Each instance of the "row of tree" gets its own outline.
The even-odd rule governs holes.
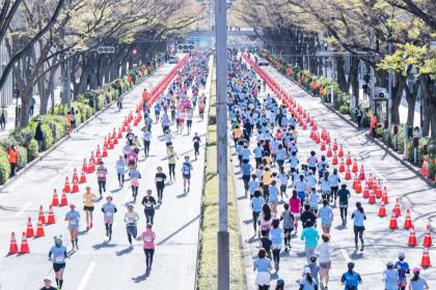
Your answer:
[[[413,124],[415,105],[419,89],[421,89],[423,97],[423,136],[431,134],[436,140],[436,90],[435,86],[436,72],[436,51],[434,40],[436,40],[436,2],[431,0],[331,0],[327,1],[311,0],[270,0],[266,1],[248,0],[239,0],[232,11],[232,18],[264,31],[260,36],[268,48],[282,53],[293,63],[303,67],[303,63],[314,73],[318,73],[321,65],[320,58],[315,55],[316,51],[324,49],[324,43],[334,50],[337,81],[342,91],[347,92],[351,89],[355,104],[359,104],[359,81],[358,76],[359,66],[362,61],[368,68],[375,68],[376,86],[388,88],[389,71],[393,73],[392,114],[392,122],[399,124],[399,107],[404,93],[408,104],[408,123]],[[346,79],[344,54],[351,55],[349,77]]]
[[[16,82],[16,86],[21,103],[20,125],[25,126],[29,121],[29,111],[32,104],[33,90],[37,88],[40,100],[40,114],[47,114],[49,101],[53,104],[55,77],[59,70],[64,78],[71,73],[73,91],[73,98],[89,89],[95,89],[115,79],[137,62],[147,63],[154,51],[165,51],[169,39],[179,35],[192,26],[203,14],[202,7],[194,0],[27,0],[0,0],[0,42],[5,44],[10,57],[0,77],[0,91],[13,71]],[[115,53],[101,54],[96,51],[99,46],[110,46],[115,48]],[[69,103],[68,94],[63,94],[62,103]]]

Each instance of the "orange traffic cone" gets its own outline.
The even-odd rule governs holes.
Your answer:
[[[348,152],[346,160],[346,165],[350,166],[352,164],[351,155],[349,151]]]
[[[79,192],[79,190],[78,183],[75,181],[73,181],[72,191],[70,192],[75,193]]]
[[[73,184],[75,181],[77,184],[78,180],[78,176],[76,168],[74,168],[74,172],[72,180]]]
[[[337,151],[338,149],[338,147],[336,139],[334,140],[333,149],[332,147],[333,151]]]
[[[41,237],[45,236],[44,230],[41,222],[39,221],[37,225],[37,229],[35,237]]]
[[[339,172],[343,173],[344,171],[345,173],[345,166],[343,158],[341,158],[341,162],[339,168]]]
[[[114,140],[112,139],[109,140],[108,148],[109,150],[114,149]]]
[[[23,231],[22,240],[22,241],[20,249],[20,254],[25,254],[30,252],[29,249],[29,245],[28,245],[26,236],[24,232]]]
[[[72,192],[71,191],[70,184],[69,186],[69,181],[68,177],[66,177],[65,186],[64,184],[63,192],[68,193]]]
[[[385,186],[383,191],[382,200],[385,204],[388,204],[389,203],[389,199],[388,198],[386,186]]]
[[[359,180],[365,180],[365,176],[364,167],[365,166],[361,165],[360,174],[359,178],[361,179]]]
[[[369,198],[370,196],[368,184],[368,182],[365,182],[365,187],[363,193],[363,198]]]
[[[396,229],[398,228],[397,217],[394,211],[391,216],[390,222],[389,224],[389,228],[392,229]]]
[[[344,155],[343,149],[343,145],[341,143],[340,148],[338,153],[338,157],[342,158]]]
[[[331,147],[329,144],[327,152],[327,157],[332,157],[333,154],[332,153]]]
[[[108,154],[106,146],[105,148],[104,146],[103,151],[102,157],[104,158],[108,157]]]
[[[60,206],[67,206],[68,204],[67,198],[65,192],[63,192],[62,195]]]
[[[57,192],[55,188],[54,190],[52,201],[52,204],[50,205],[55,206],[59,206],[59,202]]]
[[[393,212],[398,216],[401,216],[401,211],[399,203],[399,199],[397,198]]]
[[[358,169],[356,157],[355,156],[352,168],[352,172],[355,173],[359,172],[358,171]]]
[[[79,181],[81,184],[86,183],[86,175],[84,170],[82,170],[81,174],[80,181]]]
[[[321,151],[325,151],[326,149],[326,145],[324,141],[323,141],[320,148]]]
[[[369,201],[368,199],[369,204],[375,204],[376,202],[375,194],[373,192],[370,194]]]
[[[386,209],[384,204],[382,203],[380,203],[379,211],[378,212],[378,216],[383,217],[387,216],[386,215]]]
[[[404,227],[405,229],[409,229],[412,228],[413,225],[412,224],[409,208],[407,208],[406,215],[405,224],[404,222]]]
[[[316,137],[315,143],[317,144],[321,143],[321,140],[319,134],[317,134]]]
[[[338,163],[338,159],[336,151],[335,152],[332,160],[332,164],[335,165],[339,164]]]
[[[31,220],[31,219],[29,216],[28,221],[26,232],[26,237],[29,238],[30,238],[34,236],[34,232]]]
[[[121,128],[119,128],[118,135],[118,139],[122,138],[123,137]]]
[[[355,174],[355,175],[352,186],[353,189],[356,189],[358,180],[357,178],[357,174]]]
[[[362,186],[360,180],[357,178],[356,188],[355,189],[356,193],[362,193]]]
[[[47,224],[55,224],[55,222],[56,224],[54,215],[53,211],[52,206],[49,207],[49,212],[47,220]]]
[[[432,245],[432,238],[431,236],[429,227],[427,225],[427,228],[425,236],[423,242],[423,246],[426,247],[431,247]]]
[[[43,224],[46,224],[46,220],[44,214],[43,207],[41,204],[40,206],[38,220],[39,221]]]
[[[351,178],[351,174],[349,166],[348,165],[347,170],[345,175],[345,179],[347,180],[350,180]]]
[[[414,227],[413,225],[409,231],[408,246],[417,246],[417,240],[414,229]]]
[[[427,247],[424,247],[423,254],[421,262],[421,266],[424,267],[431,267],[430,256],[429,257],[429,252]]]
[[[95,162],[93,156],[89,161],[87,169],[87,173],[91,173],[95,172],[95,164],[94,166]]]
[[[18,247],[15,236],[14,232],[12,232],[11,237],[10,248],[8,254],[10,255],[18,253]]]
[[[82,172],[88,172],[87,164],[86,159],[85,157],[84,160],[82,168]]]

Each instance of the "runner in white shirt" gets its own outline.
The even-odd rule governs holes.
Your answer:
[[[331,257],[332,249],[329,242],[330,238],[326,235],[324,234],[321,236],[322,242],[317,248],[317,251],[319,256],[318,259],[320,268],[320,284],[322,289],[327,289],[329,280],[329,273],[331,266]]]

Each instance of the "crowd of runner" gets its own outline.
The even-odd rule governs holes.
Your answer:
[[[313,150],[308,156],[299,153],[298,142],[297,119],[272,94],[268,93],[265,84],[239,55],[235,53],[229,56],[229,79],[228,106],[235,152],[239,161],[235,166],[240,168],[246,197],[250,199],[253,228],[253,239],[257,240],[260,248],[253,262],[253,269],[256,273],[256,284],[259,290],[271,289],[271,274],[275,273],[279,277],[281,251],[292,251],[292,239],[302,239],[307,263],[301,270],[301,277],[295,277],[300,290],[337,289],[329,286],[329,274],[332,264],[331,227],[338,214],[344,229],[348,229],[347,225],[351,222],[354,239],[355,250],[363,252],[365,248],[364,236],[366,215],[362,204],[349,205],[351,193],[335,166],[329,163],[326,157]],[[386,290],[410,289],[415,290],[429,289],[426,280],[420,276],[421,269],[417,267],[410,268],[404,253],[399,252],[397,261],[388,261],[381,277]],[[344,273],[340,280],[345,289],[359,289],[359,285],[363,282],[353,262],[349,262],[344,268]],[[273,285],[274,289],[285,289],[285,281],[279,278]],[[293,281],[286,281],[287,285],[295,285]]]
[[[94,209],[100,208],[105,227],[105,235],[108,243],[112,238],[114,220],[119,211],[123,211],[127,239],[131,248],[135,239],[142,239],[147,271],[151,271],[155,249],[156,232],[152,229],[157,205],[163,205],[165,186],[170,186],[179,176],[183,179],[184,193],[188,195],[190,188],[191,172],[193,168],[190,154],[181,155],[180,174],[175,171],[179,157],[173,142],[175,135],[192,136],[193,156],[196,160],[200,153],[201,138],[196,133],[191,131],[194,118],[204,121],[206,98],[204,91],[209,72],[209,52],[192,52],[191,58],[183,66],[167,90],[158,98],[152,107],[143,106],[144,125],[138,129],[129,130],[121,142],[121,151],[118,160],[113,168],[108,168],[102,160],[96,168],[98,195],[93,192],[91,184],[87,184],[86,190],[83,194],[83,210],[70,203],[70,210],[66,213],[65,218],[71,241],[71,251],[68,251],[61,235],[54,238],[55,245],[50,249],[48,256],[53,265],[56,288],[52,287],[52,280],[48,277],[44,279],[44,289],[61,289],[63,285],[63,273],[66,266],[66,259],[70,257],[73,251],[79,251],[79,230],[82,226],[81,217],[85,215],[87,232],[93,229]],[[155,188],[139,189],[139,180],[144,174],[138,166],[139,156],[145,156],[145,164],[151,152],[152,133],[163,137],[162,146],[166,146],[167,160],[157,166],[154,180],[148,181],[155,184]],[[106,184],[108,179],[114,179],[118,181],[120,190],[125,187],[126,176],[129,177],[132,199],[126,205],[126,210],[118,209],[114,201],[120,193],[111,196],[106,193]],[[144,192],[141,201],[146,225],[145,229],[138,238],[138,222],[142,219],[135,209],[137,199],[141,197],[141,192]]]

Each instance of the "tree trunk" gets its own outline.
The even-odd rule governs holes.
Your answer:
[[[400,124],[400,120],[399,107],[400,106],[403,93],[404,89],[404,82],[402,81],[397,81],[396,85],[393,89],[392,111],[392,123],[395,124]],[[402,77],[397,72],[397,76],[400,78]]]
[[[412,93],[407,93],[406,96],[408,112],[407,119],[407,123],[413,126],[414,122],[415,107],[416,101],[416,95],[415,95]]]
[[[20,121],[19,123],[20,127],[26,127],[29,122],[30,117],[31,97],[32,93],[32,89],[27,89],[20,92],[21,100],[21,106]]]
[[[429,87],[429,80],[427,76],[422,75],[418,78],[422,89],[423,99],[421,100],[423,108],[423,125],[422,132],[423,136],[428,136],[430,131],[431,126],[431,136],[433,140],[436,140],[436,117],[435,119],[436,114],[433,112],[436,112],[436,101],[434,97],[432,98]]]
[[[351,84],[352,90],[352,94],[354,98],[356,108],[359,104],[359,99],[360,91],[358,75],[359,63],[360,62],[359,58],[355,57],[351,57],[351,65],[349,79],[349,83]]]

